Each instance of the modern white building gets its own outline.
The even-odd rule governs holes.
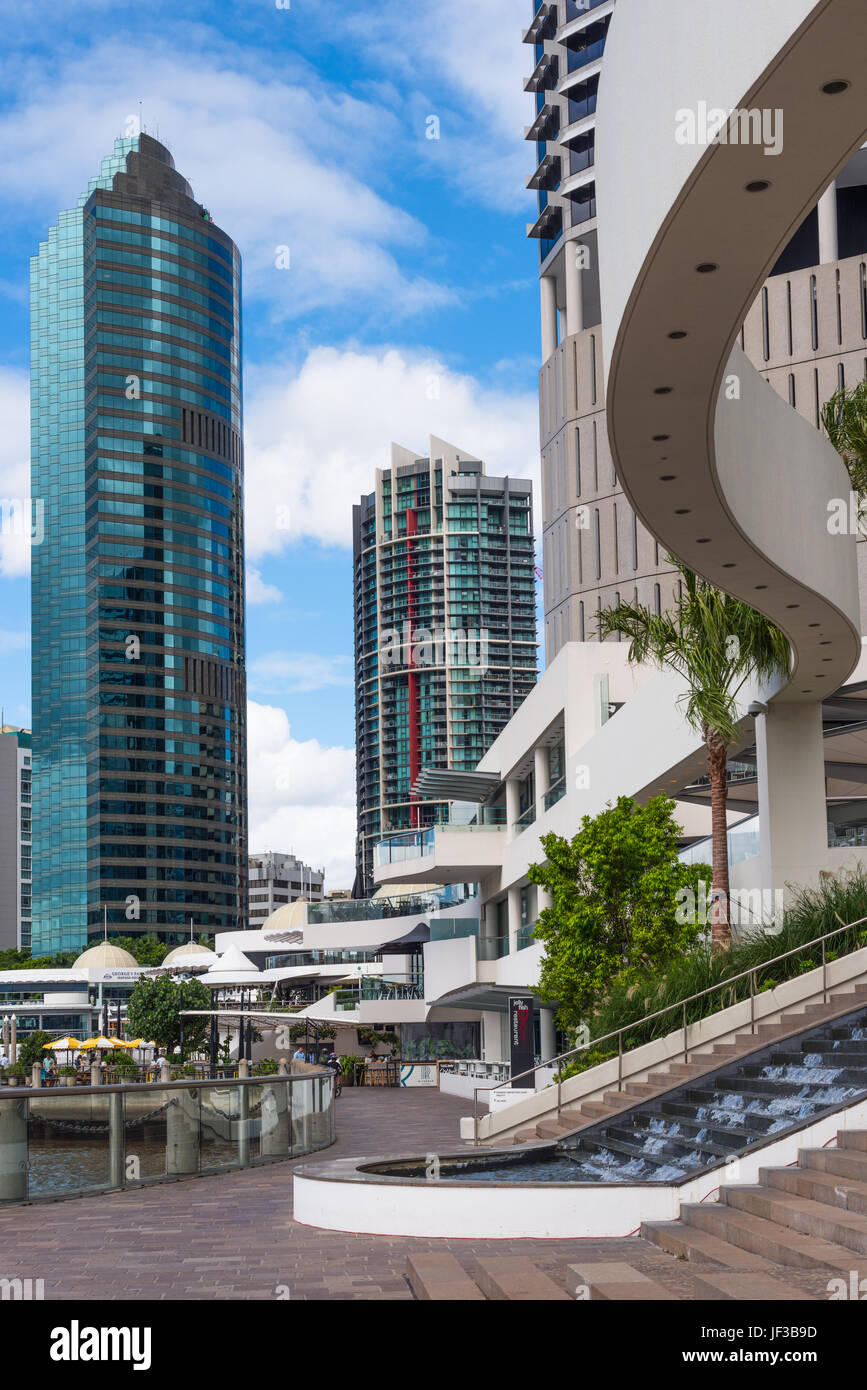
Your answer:
[[[4,723],[0,729],[0,949],[30,949],[31,941],[32,850],[31,845],[32,747],[30,730]]]
[[[311,901],[320,901],[324,895],[325,869],[314,869],[290,854],[270,852],[250,855],[248,864],[249,924],[252,930],[259,928],[272,913],[282,906],[302,898]]]

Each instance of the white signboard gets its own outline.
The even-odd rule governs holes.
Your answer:
[[[490,1111],[499,1110],[536,1093],[534,1088],[514,1088],[505,1086],[501,1089],[488,1092]]]
[[[436,1066],[428,1064],[403,1064],[400,1070],[400,1085],[409,1087],[424,1086],[436,1086],[437,1082],[436,1071]]]

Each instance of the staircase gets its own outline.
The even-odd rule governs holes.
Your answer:
[[[842,1131],[837,1134],[837,1147],[801,1150],[795,1167],[761,1169],[759,1186],[721,1186],[717,1202],[682,1206],[678,1222],[642,1224],[641,1237],[682,1260],[707,1263],[727,1269],[774,1269],[777,1278],[788,1268],[814,1271],[844,1280],[848,1288],[853,1272],[859,1282],[867,1276],[867,1132]]]
[[[596,1099],[545,1118],[512,1136],[512,1143],[557,1140],[571,1158],[587,1157],[586,1174],[577,1181],[606,1180],[673,1181],[722,1161],[771,1133],[775,1134],[867,1090],[867,985],[861,984],[829,1001],[783,1012],[771,1023],[758,1024],[756,1031],[737,1034],[733,1040],[691,1054],[689,1061],[673,1061],[649,1073],[645,1081],[631,1082]],[[492,1141],[500,1147],[510,1139]]]
[[[609,1258],[602,1262],[580,1256],[581,1242],[575,1241],[576,1262],[562,1265],[538,1256],[479,1257],[467,1269],[447,1251],[416,1252],[407,1259],[407,1279],[415,1298],[428,1301],[567,1301],[810,1301],[867,1297],[867,1131],[840,1131],[836,1147],[801,1150],[796,1167],[760,1169],[760,1185],[721,1187],[718,1201],[682,1206],[679,1221],[643,1223],[640,1242],[630,1239],[608,1241]]]

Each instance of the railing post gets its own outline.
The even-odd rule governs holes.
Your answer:
[[[622,1030],[618,1030],[618,1091],[622,1090],[623,1060],[623,1035]]]
[[[687,1031],[688,1027],[687,1020],[687,1010],[686,1001],[684,1001],[682,1010],[684,1045],[684,1062],[688,1062],[688,1035]]]
[[[827,1004],[828,1000],[827,979],[827,969],[826,946],[825,938],[823,936],[822,941],[822,973],[823,995],[823,1003]]]
[[[751,970],[749,975],[750,987],[750,1013],[751,1033],[755,1034],[756,1029],[755,1014],[755,970]]]
[[[109,1150],[110,1184],[111,1188],[121,1188],[124,1184],[124,1101],[122,1092],[112,1092],[109,1096]]]
[[[557,1117],[559,1121],[561,1112],[562,1096],[562,1068],[558,1071],[557,1094]]]
[[[473,1100],[474,1140],[474,1145],[479,1145],[479,1128],[478,1105],[478,1087],[474,1087],[473,1092]]]

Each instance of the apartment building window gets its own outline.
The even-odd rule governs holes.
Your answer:
[[[594,511],[594,529],[596,581],[601,579],[602,572],[601,565],[601,537],[600,512],[597,507]]]
[[[862,338],[867,339],[867,265],[861,262],[860,269],[861,313]]]
[[[765,286],[762,291],[762,321],[763,343],[763,354],[766,362],[770,360],[769,308],[768,290]]]
[[[838,390],[841,391],[845,390],[845,366],[843,362],[839,362],[837,371],[838,383]]]
[[[837,319],[838,345],[842,346],[843,339],[842,324],[842,308],[841,285],[841,278],[839,268],[836,272],[836,303]]]
[[[657,582],[654,586],[654,609],[657,616],[661,616],[661,587]]]
[[[787,330],[788,352],[789,356],[793,356],[793,325],[792,302],[792,294],[791,281],[787,281]]]
[[[593,455],[594,477],[594,491],[598,491],[599,486],[598,479],[598,447],[597,420],[592,421],[593,439]]]
[[[617,505],[615,501],[613,505],[613,519],[614,541],[614,570],[615,574],[619,574],[619,551],[618,518]]]
[[[590,334],[590,365],[591,387],[591,402],[594,406],[597,402],[597,384],[596,377],[597,373],[596,354],[596,334]]]
[[[788,380],[788,388],[789,404],[794,408],[796,408],[796,385],[794,373],[790,373]]]
[[[581,438],[580,427],[576,426],[575,431],[576,488],[576,496],[580,498],[582,485],[581,474]]]
[[[582,600],[579,604],[579,640],[584,643],[585,640],[585,608]]]
[[[817,278],[814,273],[810,278],[810,300],[812,344],[813,350],[818,350],[819,345],[818,322],[818,311]]]
[[[633,511],[632,518],[632,566],[635,572],[638,568],[638,543],[637,516]]]

